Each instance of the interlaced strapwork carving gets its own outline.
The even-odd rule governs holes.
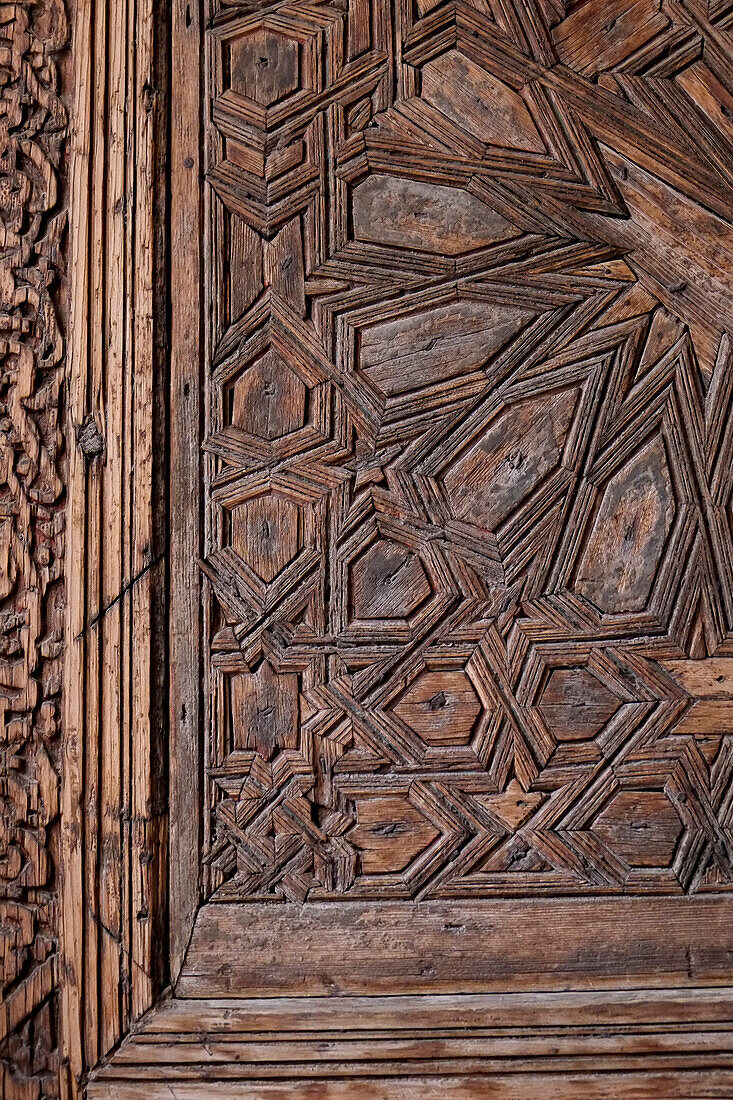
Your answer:
[[[731,12],[668,0],[628,19],[629,3],[583,3],[350,0],[348,4],[284,3],[252,12],[237,3],[215,6],[208,35],[209,337],[207,425],[208,758],[207,845],[210,891],[217,899],[409,898],[717,890],[731,886],[733,595],[731,576],[732,363],[729,339],[733,241],[728,69],[721,61]]]

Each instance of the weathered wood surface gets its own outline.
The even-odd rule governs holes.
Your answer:
[[[386,1081],[382,1078],[360,1079],[357,1084],[360,1100],[485,1100],[531,1100],[658,1100],[729,1100],[733,1083],[733,1075],[726,1070],[656,1072],[650,1071],[596,1074],[579,1072],[554,1074],[530,1073],[525,1075],[505,1074],[458,1077],[416,1077]],[[354,1081],[334,1079],[304,1080],[299,1071],[296,1076],[285,1082],[259,1081],[255,1084],[210,1082],[205,1085],[207,1100],[288,1100],[295,1094],[302,1100],[353,1100],[355,1085]],[[142,1085],[126,1083],[91,1087],[89,1100],[171,1100],[171,1085],[152,1081]],[[175,1100],[202,1100],[201,1082],[175,1082]]]
[[[690,986],[729,983],[733,930],[727,898],[700,898],[521,900],[488,901],[311,903],[303,906],[208,904],[200,910],[185,963],[175,990],[177,996],[209,998],[309,994],[314,997],[353,994],[451,993],[512,990]]]
[[[64,351],[60,318],[62,255],[66,200],[62,169],[68,117],[59,92],[59,69],[68,31],[63,3],[41,0],[38,4],[4,3],[1,8],[0,53],[0,633],[0,1095],[6,1100],[56,1096],[59,1063],[58,1022],[54,992],[58,978],[59,775],[61,768],[61,680],[64,624],[64,516],[65,466],[63,428]]]
[[[396,904],[417,930],[434,905],[499,904],[522,926],[523,904],[559,905],[577,942],[585,906],[624,897],[642,945],[602,930],[563,974],[604,984],[603,965],[648,984],[730,980],[726,893],[733,883],[733,640],[731,262],[733,76],[729,2],[596,0],[344,1],[290,0],[257,8],[227,0],[174,0],[169,19],[148,0],[76,2],[65,98],[70,113],[66,431],[58,279],[65,199],[62,151],[68,124],[56,73],[68,37],[63,0],[13,0],[2,6],[0,338],[0,628],[2,947],[0,1089],[9,1100],[78,1095],[85,1071],[115,1045],[181,964],[201,894],[224,903],[267,901],[271,918],[259,983],[313,978],[290,906],[355,899],[377,923]],[[607,1071],[476,1075],[469,1062],[388,1084],[398,1100],[439,1086],[440,1096],[731,1096],[726,1038],[713,1050],[702,1027],[683,1064]],[[497,980],[493,953],[477,946],[452,958],[453,981]],[[562,964],[563,936],[549,948],[530,933],[507,981],[527,982],[547,951]],[[374,984],[375,960],[344,935],[332,970]],[[302,1096],[342,1098],[353,1086],[313,1074]],[[407,923],[382,960],[398,975],[411,946]],[[242,907],[231,911],[229,951],[247,925]],[[285,1079],[257,1085],[257,1096],[292,1094]],[[385,1096],[385,1082],[365,1075],[360,1095]],[[237,1080],[205,1086],[210,1095],[237,1096]],[[168,756],[174,817],[168,880]],[[181,985],[205,973],[193,949]],[[175,1084],[177,1096],[203,1095],[192,1081]],[[118,1095],[154,1095],[146,1082]],[[247,980],[250,956],[228,982]],[[208,961],[227,962],[212,939]]]
[[[168,1088],[179,1097],[195,1082],[205,1096],[219,1096],[227,1086],[233,1096],[292,1095],[308,1097],[379,1096],[388,1100],[419,1095],[459,1097],[678,1096],[721,1096],[733,1073],[732,1004],[729,991],[699,990],[474,996],[296,998],[217,1001],[174,999],[162,1002],[95,1077],[88,1094],[90,1100],[137,1097],[143,1084],[157,1097]],[[712,1071],[706,1063],[712,1052],[718,1068]],[[419,1064],[422,1084],[413,1080]]]
[[[173,0],[170,6],[171,67],[168,100],[171,127],[167,171],[170,188],[171,278],[167,288],[171,296],[170,329],[165,333],[170,343],[170,444],[169,467],[170,529],[170,598],[168,726],[170,813],[170,947],[169,974],[177,976],[200,898],[201,862],[201,815],[194,810],[201,800],[201,766],[199,746],[201,714],[200,667],[200,594],[198,580],[200,492],[198,430],[202,400],[199,373],[201,314],[200,268],[203,230],[199,216],[201,160],[198,86],[190,75],[199,71],[202,45],[200,6],[185,0]]]
[[[166,374],[165,259],[165,185],[166,79],[153,3],[91,0],[73,6],[71,94],[68,350],[68,476],[62,804],[60,1022],[62,1100],[80,1095],[85,1073],[119,1042],[135,1019],[154,1003],[165,981],[168,904],[168,813],[165,721],[167,602]]]

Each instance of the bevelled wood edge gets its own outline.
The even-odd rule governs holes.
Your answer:
[[[67,588],[62,819],[62,1095],[79,1095],[84,1073],[120,1041],[133,1021],[149,1008],[159,993],[166,975],[168,823],[164,741],[166,532],[165,525],[165,318],[158,286],[164,276],[165,232],[162,141],[166,131],[165,34],[163,7],[150,0],[90,0],[73,5],[72,48],[75,93],[70,152],[70,282],[67,439],[77,441],[69,448]]]
[[[458,996],[290,998],[221,1001],[169,999],[154,1009],[89,1085],[88,1100],[125,1100],[146,1096],[234,1097],[293,1096],[333,1100],[355,1095],[382,1100],[404,1100],[423,1094],[452,1098],[523,1097],[668,1097],[725,1096],[733,1083],[733,990],[727,988]]]
[[[394,902],[311,903],[307,905],[207,904],[199,911],[190,946],[176,989],[176,996],[210,998],[238,996],[446,993],[593,988],[678,986],[729,983],[733,933],[730,897],[711,896],[703,898],[639,898],[510,900],[466,902]]]

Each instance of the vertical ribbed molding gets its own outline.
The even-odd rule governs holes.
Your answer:
[[[167,978],[167,754],[165,743],[167,676],[167,573],[165,299],[161,291],[165,277],[166,41],[165,13],[151,0],[88,0],[74,4],[72,33],[73,107],[71,115],[68,364],[68,430],[69,434],[66,653],[64,669],[64,754],[62,778],[62,1092],[77,1097],[87,1071],[116,1047],[135,1019],[151,1006]]]

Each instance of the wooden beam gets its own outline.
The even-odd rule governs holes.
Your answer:
[[[175,977],[179,972],[200,898],[200,837],[201,827],[199,743],[200,739],[200,631],[201,608],[199,571],[200,483],[200,453],[198,433],[201,414],[201,292],[202,202],[199,79],[201,64],[201,14],[199,0],[174,0],[172,5],[171,138],[169,165],[171,184],[171,254],[175,259],[175,278],[171,279],[170,436],[171,562],[170,691],[169,708],[171,825],[170,924],[171,973]]]
[[[733,933],[727,896],[694,898],[585,898],[459,902],[346,902],[273,905],[209,904],[201,908],[176,992],[181,997],[219,998],[233,996],[445,993],[534,990],[724,984],[729,980]]]

